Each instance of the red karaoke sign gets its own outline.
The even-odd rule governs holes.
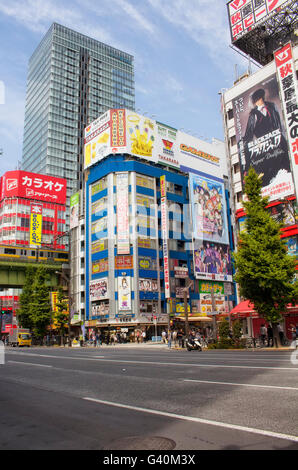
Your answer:
[[[7,171],[2,178],[2,195],[1,200],[5,197],[19,197],[61,204],[66,204],[66,188],[67,184],[66,179],[56,177],[47,175],[43,175],[24,171]]]

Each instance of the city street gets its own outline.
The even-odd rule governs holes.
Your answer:
[[[66,349],[60,348],[5,349],[5,365],[0,366],[0,396],[1,404],[0,449],[90,449],[97,450],[154,449],[196,450],[253,449],[298,449],[297,425],[298,367],[292,364],[289,351],[218,351],[188,352],[184,350],[168,350],[166,346],[156,345],[118,346],[97,348]]]

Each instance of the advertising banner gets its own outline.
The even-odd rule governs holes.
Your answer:
[[[179,162],[178,157],[179,155],[177,134],[178,130],[161,123],[156,122],[157,131],[156,136],[156,146],[157,158],[160,163],[172,167],[179,168]]]
[[[58,310],[57,304],[58,300],[58,293],[56,290],[55,292],[51,292],[51,304],[52,310],[53,312],[57,312]]]
[[[88,127],[85,128],[85,137],[84,141],[85,145],[84,152],[84,167],[85,169],[94,164],[111,153],[110,148],[110,140],[111,132],[110,111],[108,111],[91,123]]]
[[[107,228],[107,221],[108,223],[107,217],[105,217],[98,220],[94,223],[91,226],[91,233],[93,234],[101,232],[106,230]]]
[[[161,228],[163,244],[163,251],[164,273],[165,297],[170,299],[170,272],[169,267],[168,244],[168,216],[167,209],[166,186],[166,179],[164,174],[160,179],[161,195]]]
[[[40,204],[31,204],[30,226],[30,247],[34,247],[36,248],[41,247],[42,229],[42,205]]]
[[[210,144],[207,144],[199,139],[188,134],[178,131],[178,148],[179,150],[178,159],[180,163],[180,167],[193,168],[199,168],[201,172],[220,178],[222,178],[224,171],[223,163],[218,155],[211,154],[206,150],[202,150],[205,148],[210,148]]]
[[[188,278],[188,268],[186,267],[179,267],[175,266],[174,269],[175,274],[175,278],[184,278],[184,279]]]
[[[297,115],[298,101],[298,96],[297,75],[293,58],[291,43],[288,43],[274,54],[281,93],[284,112],[286,119],[286,126],[288,138],[293,176],[296,194],[296,198],[298,198],[298,119]]]
[[[224,283],[221,282],[199,281],[199,290],[200,294],[208,294],[212,292],[212,289],[215,295],[223,295],[225,294],[224,287]]]
[[[118,154],[126,151],[126,124],[125,109],[113,109],[110,111],[111,121],[111,129],[110,144],[113,154],[116,150]]]
[[[200,171],[219,177],[226,172],[224,160],[224,147],[216,146],[222,157],[210,154],[210,148],[214,148],[210,144],[188,134],[127,109],[112,109],[101,116],[85,129],[85,169],[96,163],[109,155],[126,153],[145,160],[176,168],[193,168],[200,164]],[[137,176],[137,185],[154,188],[154,180],[150,177],[150,183],[147,177]]]
[[[9,171],[5,173],[2,179],[2,198],[18,196],[23,198],[62,204],[66,204],[66,186],[67,184],[66,179],[23,171],[17,170],[19,171]]]
[[[207,315],[213,313],[212,300],[211,294],[200,294],[200,304],[201,312],[205,315]],[[224,313],[226,309],[225,308],[225,296],[223,295],[218,295],[218,294],[214,296],[214,305],[215,309],[214,312],[219,313]]]
[[[139,282],[139,290],[143,292],[156,292],[158,291],[158,287],[157,280],[155,279],[141,279],[140,277]]]
[[[90,302],[94,301],[107,299],[109,298],[108,293],[108,279],[106,278],[101,278],[103,279],[94,280],[90,281],[90,287],[89,285],[90,291]]]
[[[223,281],[228,281],[232,282],[232,266],[230,249],[228,245],[217,244],[206,241],[202,241],[200,242],[195,242],[194,257],[194,263],[195,277],[198,279],[209,279]]]
[[[109,303],[107,303],[101,302],[100,304],[92,305],[91,313],[91,317],[101,317],[108,318],[109,314]]]
[[[139,269],[146,270],[156,270],[157,268],[157,260],[149,257],[139,257],[139,261],[138,259],[139,265]]]
[[[242,185],[244,188],[244,179],[250,167],[253,167],[258,174],[263,175],[262,182],[262,196],[269,196],[270,201],[281,199],[294,193],[293,181],[291,172],[287,141],[282,113],[277,80],[274,74],[248,90],[233,100],[233,107],[235,122],[236,134],[240,164]]]
[[[70,229],[72,229],[78,226],[79,220],[79,211],[80,193],[78,192],[76,193],[70,197]]]
[[[296,223],[294,214],[290,207],[289,208],[289,204],[285,204],[281,203],[282,204],[275,205],[268,208],[269,212],[270,212],[272,217],[278,222],[283,224],[284,228],[295,224]]]
[[[229,239],[226,215],[226,206],[224,188],[223,184],[211,178],[190,173],[189,183],[190,185],[190,197],[192,208],[193,232],[193,239],[200,239],[225,244],[229,244]]]
[[[148,117],[140,115],[134,112],[126,110],[127,143],[127,153],[134,155],[138,157],[144,157],[149,160],[157,162],[157,157],[155,148],[156,144],[156,122]]]
[[[293,236],[293,237],[286,238],[284,239],[286,243],[287,251],[289,255],[296,257],[297,260],[298,258],[298,238],[297,236]]]
[[[109,270],[108,265],[108,258],[104,258],[104,259],[99,260],[92,263],[92,274],[95,274],[105,272]]]
[[[133,269],[133,256],[127,255],[129,256],[116,256],[115,259],[115,269]]]
[[[283,7],[290,3],[293,0],[230,0],[227,5],[228,9],[229,20],[232,42],[234,42],[263,23]]]
[[[107,208],[107,199],[108,198],[104,197],[92,204],[91,209],[91,215],[97,215],[101,212]]]
[[[128,189],[128,173],[119,173],[116,175],[117,181],[117,244],[117,254],[130,254],[129,228],[129,212]]]
[[[128,276],[119,276],[118,279],[118,309],[120,312],[123,311],[130,311],[131,309],[131,278]]]
[[[91,245],[91,250],[92,254],[94,254],[98,252],[104,251],[107,246],[106,244],[105,246],[105,240],[98,240],[100,241],[93,242]]]

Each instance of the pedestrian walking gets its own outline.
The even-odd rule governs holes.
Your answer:
[[[267,329],[265,325],[266,324],[262,324],[260,330],[260,334],[262,345],[265,346],[265,343],[267,335]]]
[[[268,339],[267,343],[267,347],[272,347],[274,346],[273,333],[273,329],[270,323],[267,328],[267,335]]]
[[[145,329],[142,333],[142,342],[146,342],[146,332]]]
[[[279,335],[281,344],[283,345],[284,343],[284,334],[283,327],[279,324],[281,323],[277,323],[277,328]]]
[[[174,330],[172,334],[172,339],[174,343],[175,348],[177,345],[177,330]]]
[[[296,326],[292,323],[291,323],[289,328],[288,329],[292,340],[291,345],[292,348],[296,348]]]
[[[168,341],[168,348],[171,348],[172,340],[172,333],[169,329],[167,337]]]
[[[162,340],[164,344],[166,343],[167,335],[166,331],[164,329],[162,332]]]

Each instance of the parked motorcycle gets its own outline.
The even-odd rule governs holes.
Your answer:
[[[202,351],[202,345],[199,339],[197,338],[192,339],[188,338],[186,342],[186,347],[188,351],[196,350],[201,351]]]

